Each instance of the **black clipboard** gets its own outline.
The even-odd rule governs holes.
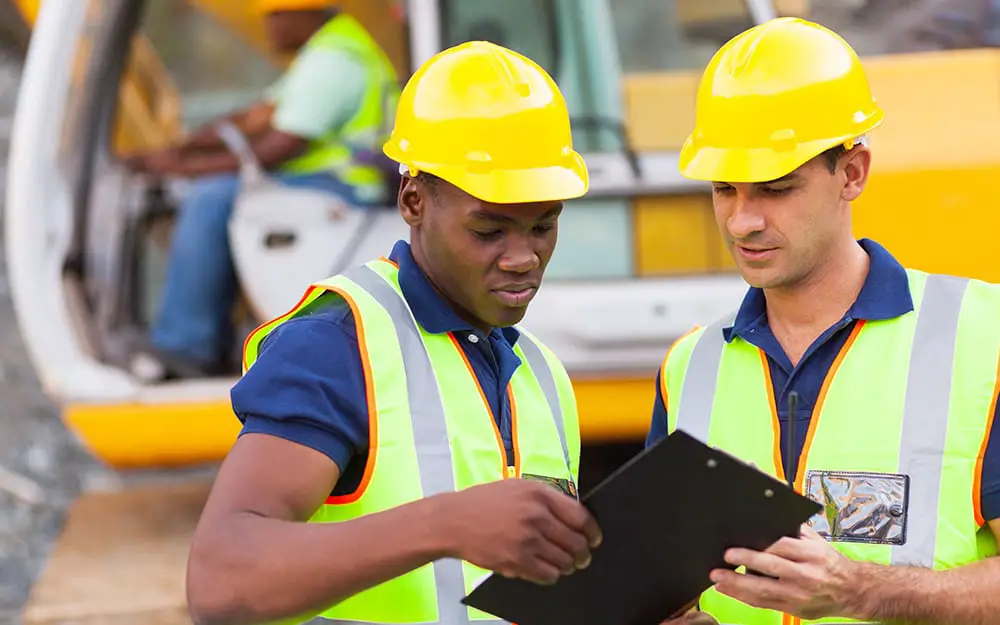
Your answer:
[[[658,625],[695,601],[711,584],[709,573],[713,568],[733,568],[722,559],[726,549],[736,546],[764,550],[783,536],[798,536],[801,525],[822,508],[777,479],[719,450],[713,449],[680,430],[675,432],[630,460],[581,499],[601,525],[604,541],[593,553],[592,565],[547,586],[491,574],[461,602],[518,625]]]

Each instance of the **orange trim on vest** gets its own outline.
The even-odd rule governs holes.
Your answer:
[[[863,319],[857,322],[827,373],[810,417],[810,423],[802,450],[799,457],[795,481],[795,491],[802,493],[805,472],[808,456],[818,423],[822,407],[830,385],[842,361],[855,341],[865,324]]]
[[[514,463],[515,475],[510,477],[521,477],[521,472],[520,455],[518,452],[518,431],[517,426],[518,422],[516,401],[513,392],[512,387],[508,385],[507,390],[507,394],[510,405],[511,418],[512,451],[514,458]]]
[[[278,317],[262,323],[249,333],[244,341],[242,359],[242,367],[244,371],[248,368],[247,363],[247,352],[251,339],[261,331],[270,326],[277,324],[286,320],[298,311],[309,299],[312,294],[321,287],[311,285],[296,304],[284,314]]]
[[[773,441],[773,461],[775,469],[775,475],[784,482],[786,480],[785,471],[783,464],[783,456],[781,450],[781,432],[776,400],[774,393],[774,388],[767,356],[763,349],[758,348],[763,370],[767,395],[772,418]]]
[[[983,464],[992,429],[995,424],[996,409],[1000,392],[1000,359],[998,359],[997,377],[995,383],[984,435],[976,461],[973,485],[973,508],[976,522],[979,528],[987,523],[982,511],[981,498]]]
[[[505,446],[497,422],[496,418],[481,386],[473,368],[468,358],[454,333],[448,331],[448,336],[461,357],[467,368],[469,374],[475,383],[480,396],[487,411],[491,417],[490,421],[500,450],[502,459],[501,473],[504,480],[508,477],[506,453]],[[514,451],[515,461],[515,469],[517,461],[517,453],[515,447]]]
[[[378,433],[377,407],[375,397],[373,379],[363,320],[359,312],[357,304],[347,292],[337,287],[329,286],[324,288],[341,296],[350,306],[355,323],[357,336],[357,341],[363,369],[368,410],[369,434],[368,454],[363,475],[360,484],[353,492],[348,494],[328,497],[326,501],[327,505],[339,505],[353,503],[360,499],[369,485],[374,472],[377,455]]]

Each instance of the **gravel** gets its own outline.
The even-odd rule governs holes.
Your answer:
[[[60,529],[68,506],[87,483],[113,476],[88,455],[62,425],[56,407],[41,390],[20,338],[10,299],[9,285],[6,278],[3,242],[0,236],[0,625],[19,623],[18,615]],[[0,205],[6,192],[5,180],[8,130],[15,103],[20,67],[11,58],[0,56]],[[4,223],[0,210],[0,232]]]

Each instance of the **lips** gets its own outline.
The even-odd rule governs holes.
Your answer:
[[[777,248],[753,248],[736,245],[736,247],[741,256],[746,259],[752,261],[759,261],[764,260],[770,256]]]
[[[537,291],[537,285],[531,284],[514,284],[491,290],[497,299],[506,306],[517,307],[526,305],[533,298]]]

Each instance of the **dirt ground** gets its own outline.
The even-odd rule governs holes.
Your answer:
[[[41,391],[23,348],[12,311],[5,277],[0,274],[0,625],[17,623],[17,615],[60,527],[67,507],[83,486],[114,478],[85,453],[61,424],[54,407]]]

